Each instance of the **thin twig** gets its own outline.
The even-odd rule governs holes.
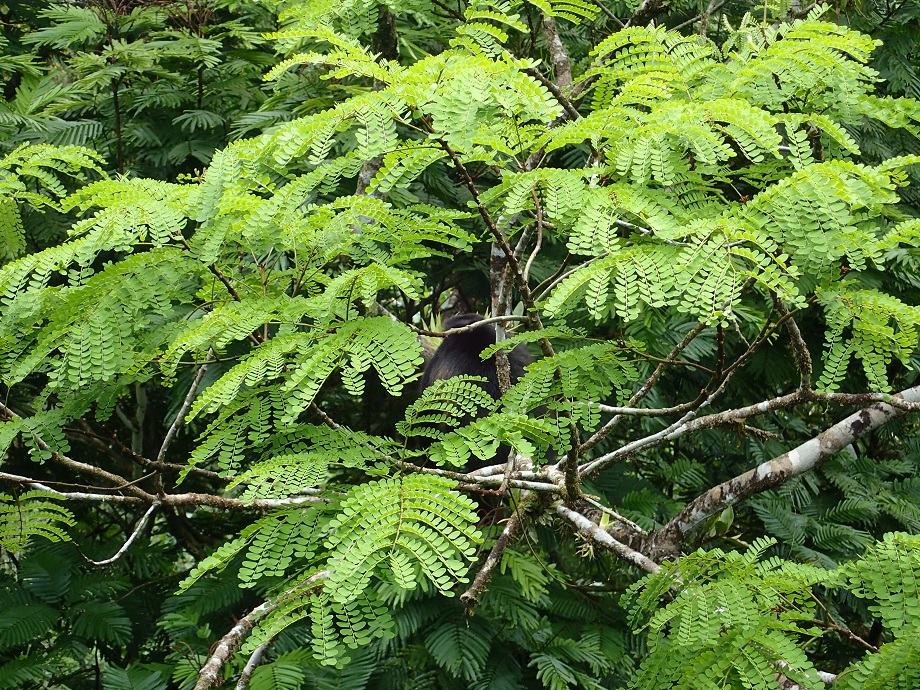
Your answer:
[[[812,366],[811,356],[797,323],[789,312],[788,308],[782,300],[775,299],[776,307],[786,319],[786,329],[790,337],[790,342],[793,358],[800,375],[800,390],[811,390]]]
[[[484,326],[512,322],[528,322],[527,316],[506,315],[486,318],[473,322],[465,326],[461,327],[452,328],[445,331],[432,331],[410,326],[415,332],[428,337],[447,337],[447,336],[471,332]]]
[[[499,564],[505,550],[511,543],[522,524],[524,509],[532,500],[529,494],[524,493],[521,497],[520,503],[515,511],[507,521],[504,529],[468,589],[460,595],[460,599],[465,605],[468,613],[472,612],[478,602],[485,591],[495,569]]]
[[[706,327],[702,322],[696,324],[659,364],[640,389],[628,400],[628,405],[633,406],[644,398],[659,380],[667,368],[676,358]],[[617,414],[586,441],[579,449],[579,454],[583,456],[601,441],[609,435],[622,419],[621,413],[613,413]]]
[[[133,485],[124,478],[95,466],[74,460],[66,455],[55,450],[36,433],[31,432],[31,437],[39,448],[51,454],[51,458],[57,463],[74,471],[103,480],[112,484],[115,490],[125,490],[129,493],[144,499],[151,503],[157,500],[155,496]],[[9,419],[18,420],[23,419],[0,401],[0,413]]]
[[[124,555],[140,534],[150,519],[153,513],[159,505],[158,503],[153,503],[137,523],[131,534],[120,549],[110,558],[99,561],[95,561],[85,556],[83,557],[91,564],[97,566],[103,566],[111,564],[117,561]]]
[[[205,362],[199,367],[181,407],[177,414],[164,439],[155,461],[162,463],[165,457],[167,449],[175,437],[193,402],[199,386],[205,374],[214,355],[214,349],[209,349]]]
[[[593,4],[595,4],[606,16],[617,24],[621,29],[626,28],[624,23],[611,12],[606,6],[602,0],[593,0]]]
[[[107,503],[144,503],[143,499],[135,496],[125,496],[114,494],[101,494],[85,492],[61,492],[33,478],[8,473],[0,472],[0,479],[28,486],[34,489],[50,493],[61,499],[80,501],[93,501]]]
[[[678,31],[698,21],[703,20],[703,26],[707,23],[712,14],[720,9],[726,4],[728,0],[721,0],[718,4],[710,3],[705,12],[695,16],[675,26],[672,30]],[[701,29],[701,35],[705,36],[707,34]]]

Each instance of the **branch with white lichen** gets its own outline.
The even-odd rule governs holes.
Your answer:
[[[905,409],[887,403],[879,402],[852,414],[815,437],[781,455],[714,487],[691,502],[666,525],[654,533],[646,540],[647,546],[644,551],[657,560],[678,555],[688,534],[710,517],[751,496],[782,484],[792,478],[814,469],[817,465],[892,419],[907,413]],[[920,385],[901,392],[896,397],[907,403],[920,403]]]

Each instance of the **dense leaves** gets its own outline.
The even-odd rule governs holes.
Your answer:
[[[91,0],[3,6],[0,114],[0,482],[0,602],[0,687],[159,688],[642,688],[915,687],[920,598],[918,389],[920,109],[915,2],[853,7],[564,2],[490,3],[189,0],[185,2]],[[496,356],[502,399],[494,400],[468,375],[417,390],[445,316],[465,312],[488,313],[499,338],[482,356]],[[506,354],[523,342],[540,357],[510,386]]]

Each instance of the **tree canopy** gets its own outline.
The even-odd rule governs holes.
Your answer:
[[[920,687],[920,356],[917,351],[920,320],[920,1],[828,5],[528,0],[524,2],[182,0],[93,0],[3,5],[0,109],[0,603],[0,688],[415,688],[855,689]],[[499,401],[468,375],[418,387],[450,314],[475,312],[488,317],[464,329],[495,328]],[[508,354],[523,343],[535,357],[519,381],[510,379]]]

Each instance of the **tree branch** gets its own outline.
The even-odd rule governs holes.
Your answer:
[[[164,462],[166,451],[176,435],[190,408],[193,402],[199,386],[205,374],[214,355],[214,349],[209,349],[206,360],[199,368],[180,409],[177,414],[162,443],[155,462],[161,463]]]
[[[903,415],[906,411],[886,403],[876,403],[847,417],[815,437],[787,452],[709,490],[690,503],[666,525],[652,534],[648,541],[649,548],[644,550],[654,558],[673,557],[679,554],[685,536],[709,517],[753,495],[782,484],[795,476],[801,475],[863,436],[894,418]],[[907,402],[920,402],[920,386],[915,386],[898,394]]]
[[[38,447],[50,453],[52,458],[55,462],[76,472],[101,479],[114,485],[113,490],[122,490],[152,503],[157,500],[155,496],[135,486],[124,478],[101,468],[74,460],[50,447],[41,437],[33,433],[32,437]],[[23,419],[0,401],[0,412],[9,419],[18,420]]]
[[[98,566],[104,566],[113,563],[123,556],[138,537],[149,521],[153,513],[159,504],[153,503],[137,523],[131,534],[120,549],[110,558],[99,561],[95,561],[84,556],[87,561],[93,565]]]
[[[556,77],[556,83],[560,91],[567,89],[572,83],[572,72],[569,58],[560,37],[554,16],[544,15],[542,22],[545,41],[553,63]],[[577,117],[577,110],[575,116]]]
[[[251,679],[252,675],[261,662],[264,654],[274,641],[274,638],[267,640],[256,648],[250,656],[237,682],[235,690],[245,690],[248,686]]]
[[[660,566],[643,554],[630,548],[615,539],[606,531],[580,513],[569,508],[559,503],[555,508],[556,514],[575,526],[578,532],[593,543],[611,551],[625,560],[646,572],[655,574],[660,571]]]
[[[261,510],[323,502],[329,500],[320,496],[300,496],[276,499],[255,499],[251,501],[200,493],[165,494],[159,497],[149,494],[127,496],[116,494],[106,494],[86,492],[65,492],[55,489],[40,481],[30,477],[0,472],[0,479],[26,485],[39,490],[48,492],[61,499],[77,501],[89,501],[107,503],[121,503],[161,505],[180,507],[195,507],[206,506],[230,510]],[[553,487],[534,483],[539,489],[545,491]],[[498,483],[497,479],[488,478],[481,483]]]
[[[221,670],[230,657],[242,641],[243,637],[248,634],[259,620],[274,610],[280,602],[302,589],[317,586],[320,581],[328,578],[330,572],[326,570],[317,573],[292,587],[281,595],[274,601],[267,601],[253,609],[237,622],[230,631],[221,638],[215,646],[213,652],[201,669],[194,690],[207,690],[221,683]]]
[[[32,478],[8,473],[0,472],[0,480],[8,481],[29,486],[34,489],[51,493],[60,498],[70,500],[78,500],[95,501],[107,503],[143,503],[143,499],[139,497],[113,494],[100,494],[84,492],[61,492],[39,481]]]
[[[654,19],[668,11],[669,7],[664,0],[643,0],[639,7],[625,24],[626,27],[642,25],[649,25]]]
[[[525,509],[532,500],[529,494],[523,494],[517,508],[506,523],[505,527],[473,581],[468,589],[460,595],[460,600],[465,604],[468,614],[472,611],[478,603],[488,584],[495,569],[499,564],[505,550],[510,544],[521,526]]]
[[[705,324],[697,323],[671,351],[664,360],[660,362],[652,374],[638,391],[628,400],[628,405],[634,405],[644,398],[659,380],[669,365],[675,361],[677,356],[705,329]],[[580,458],[588,452],[611,433],[621,420],[625,412],[613,412],[615,416],[580,446],[578,450]]]

